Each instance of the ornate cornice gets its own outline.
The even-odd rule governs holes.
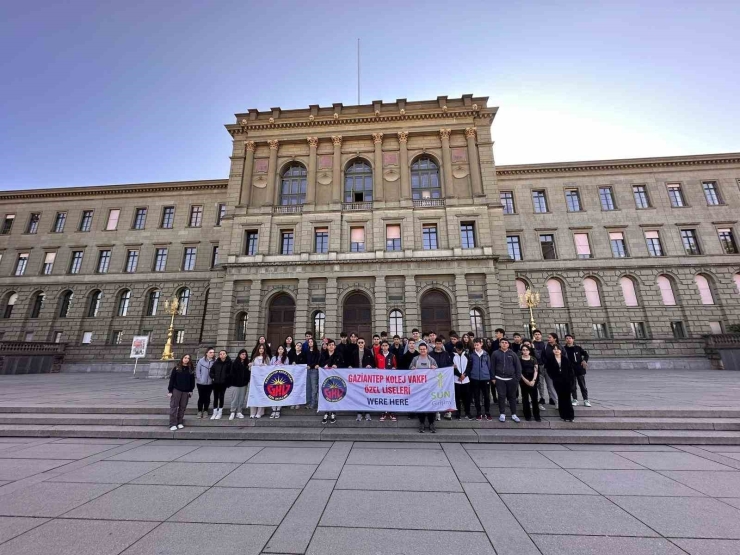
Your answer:
[[[190,182],[169,182],[150,184],[131,184],[51,189],[6,191],[0,193],[0,201],[36,199],[83,197],[118,195],[138,195],[156,193],[189,192],[203,190],[225,190],[229,184],[227,179]]]

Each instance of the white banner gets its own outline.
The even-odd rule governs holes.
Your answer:
[[[319,411],[384,412],[442,412],[456,409],[454,386],[454,372],[452,366],[438,369],[396,370],[370,369],[319,369]]]
[[[248,407],[259,407],[280,406],[301,405],[306,403],[306,365],[277,365],[275,366],[252,366],[252,370],[249,389]]]

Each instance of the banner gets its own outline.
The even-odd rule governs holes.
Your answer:
[[[306,403],[306,365],[277,365],[275,366],[252,366],[248,400],[248,407],[261,407],[280,406],[301,405]]]
[[[456,409],[454,386],[454,372],[452,366],[438,369],[396,370],[366,369],[319,369],[319,410],[327,412],[343,411],[360,412],[443,412]]]

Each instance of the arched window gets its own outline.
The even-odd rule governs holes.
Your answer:
[[[676,305],[675,297],[673,287],[672,279],[664,275],[659,275],[657,278],[657,284],[661,293],[662,301],[665,306],[672,306]]]
[[[391,338],[395,335],[403,336],[403,315],[401,310],[395,309],[390,312],[389,319],[389,335]]]
[[[43,307],[45,299],[45,295],[42,291],[35,294],[33,302],[31,311],[30,318],[38,318]]]
[[[248,320],[248,313],[242,312],[237,315],[236,321],[235,340],[242,342],[246,341]]]
[[[158,305],[161,295],[161,290],[155,289],[150,291],[147,299],[147,305],[146,316],[156,316],[158,309]]]
[[[561,282],[557,279],[552,278],[546,281],[546,286],[548,290],[549,304],[549,308],[561,308],[565,306],[565,305]]]
[[[630,278],[625,276],[620,279],[619,281],[622,289],[624,301],[626,306],[638,306],[638,303],[634,281]]]
[[[117,315],[122,317],[127,316],[131,297],[131,290],[123,290],[119,296],[118,308]]]
[[[585,278],[583,281],[583,285],[586,296],[587,304],[590,307],[600,307],[602,303],[601,304],[600,292],[598,283],[595,279],[591,278]]]
[[[101,303],[103,294],[101,290],[96,290],[91,293],[89,298],[90,298],[88,306],[87,317],[97,317],[99,313]]]
[[[707,305],[711,305],[715,304],[709,281],[704,275],[698,274],[695,278],[695,282],[698,288],[701,299],[702,304]]]
[[[345,202],[349,203],[358,202],[369,202],[373,200],[373,179],[372,170],[369,164],[361,159],[355,159],[346,167],[345,174]]]
[[[190,288],[183,288],[179,290],[177,295],[178,301],[178,314],[184,316],[188,315],[189,304],[191,293]]]
[[[296,163],[291,163],[284,171],[281,178],[280,201],[280,205],[301,205],[305,202],[307,186],[307,170],[302,164]]]
[[[414,200],[434,198],[432,199],[441,198],[441,191],[438,166],[429,156],[422,156],[415,161],[410,167],[411,178],[412,196]]]
[[[476,337],[485,337],[485,329],[483,313],[480,309],[474,308],[469,311],[470,319],[471,329],[474,333]]]
[[[736,273],[734,276],[734,280],[738,294],[740,294],[740,273]]]
[[[323,338],[325,334],[325,313],[321,311],[317,311],[314,315],[313,320],[313,336],[316,341]]]
[[[61,299],[59,311],[59,318],[66,318],[69,312],[73,298],[73,291],[66,291],[63,295]]]
[[[518,300],[520,308],[527,308],[526,302],[523,302],[522,297],[526,292],[528,285],[524,280],[520,279],[515,280],[516,285]]]
[[[15,304],[16,304],[18,297],[18,293],[12,292],[7,295],[7,300],[4,311],[3,316],[4,319],[10,318]]]

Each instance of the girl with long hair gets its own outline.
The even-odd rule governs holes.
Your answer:
[[[249,365],[251,369],[256,366],[264,366],[269,365],[269,357],[267,354],[267,345],[258,343],[254,351],[256,355],[252,357],[252,361]],[[264,407],[250,407],[250,418],[261,418],[264,414]]]
[[[285,348],[282,344],[277,347],[276,355],[271,358],[270,365],[285,365],[290,364],[289,358]],[[273,406],[270,418],[274,418],[276,419],[280,418],[280,414],[281,406]]]
[[[189,400],[195,387],[195,370],[192,365],[190,355],[186,354],[180,360],[172,370],[170,375],[168,387],[168,396],[170,399],[170,409],[169,418],[170,430],[173,431],[184,428],[184,415]]]

